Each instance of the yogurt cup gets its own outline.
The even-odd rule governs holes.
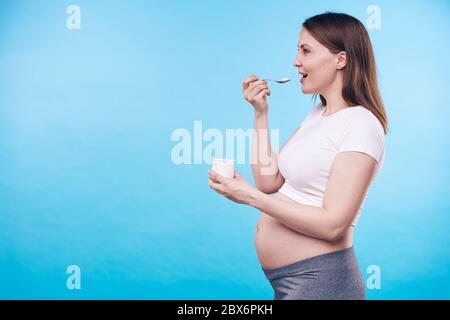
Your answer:
[[[224,177],[231,178],[233,178],[235,169],[234,168],[235,161],[234,159],[230,159],[214,158],[212,164],[212,170]]]

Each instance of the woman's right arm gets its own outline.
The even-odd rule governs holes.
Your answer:
[[[257,76],[253,75],[246,78],[243,82],[243,88],[244,98],[255,108],[254,129],[253,134],[251,156],[251,161],[253,176],[257,189],[265,193],[273,193],[279,190],[284,183],[284,179],[279,172],[278,165],[277,155],[273,153],[270,142],[268,123],[268,105],[266,99],[266,95],[270,96],[270,92],[266,82],[261,80]]]
[[[278,168],[278,162],[276,154],[272,151],[269,134],[268,123],[268,113],[261,114],[255,113],[254,128],[254,132],[252,144],[252,170],[255,183],[258,190],[268,194],[276,192],[280,189],[284,182],[284,180]]]

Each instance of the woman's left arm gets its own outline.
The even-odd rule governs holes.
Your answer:
[[[376,166],[376,160],[363,152],[338,152],[333,163],[327,185],[322,207],[305,205],[276,198],[262,192],[253,187],[244,192],[245,188],[240,188],[230,180],[220,178],[216,179],[221,183],[210,182],[211,187],[231,200],[253,206],[274,218],[284,225],[300,233],[329,241],[336,241],[342,237],[356,215],[369,188]],[[234,192],[239,188],[239,192]]]

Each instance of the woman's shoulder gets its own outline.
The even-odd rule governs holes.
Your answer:
[[[349,118],[348,117],[347,128],[353,128],[357,131],[369,131],[375,133],[380,136],[384,136],[384,129],[379,119],[375,116],[373,112],[364,106],[359,105],[352,108],[355,108]]]
[[[364,106],[360,105],[354,107],[355,109],[351,117],[353,121],[356,121],[369,124],[376,126],[378,126],[382,128],[382,126],[379,120],[378,119],[370,109]]]

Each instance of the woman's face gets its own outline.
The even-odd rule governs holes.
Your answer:
[[[298,52],[293,65],[297,68],[299,73],[308,75],[301,81],[302,85],[302,92],[307,94],[314,93],[322,94],[327,91],[327,88],[335,81],[338,71],[342,66],[338,55],[332,53],[325,47],[312,37],[312,35],[303,27],[299,35]]]

